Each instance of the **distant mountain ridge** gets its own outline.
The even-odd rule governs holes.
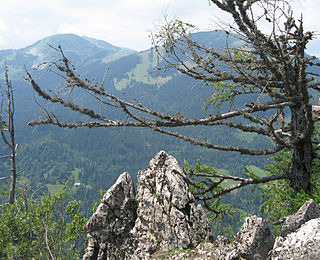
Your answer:
[[[91,38],[85,36],[81,37],[74,34],[56,34],[40,40],[26,47],[19,49],[0,50],[0,66],[3,67],[6,60],[10,75],[11,80],[21,80],[21,74],[25,73],[24,66],[28,69],[33,68],[45,61],[51,61],[57,59],[58,55],[57,51],[54,48],[61,46],[65,54],[76,66],[82,64],[90,63],[94,61],[101,61],[104,59],[108,59],[112,60],[115,55],[119,57],[130,54],[135,53],[136,51],[125,48],[118,47],[104,41]]]

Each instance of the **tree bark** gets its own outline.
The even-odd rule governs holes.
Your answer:
[[[306,112],[304,104],[300,104],[300,106],[291,107],[292,119],[291,121],[292,125],[292,135],[294,138],[293,148],[292,167],[292,171],[290,177],[290,186],[296,191],[300,191],[301,189],[306,192],[310,192],[311,185],[310,184],[311,172],[313,157],[314,159],[313,153],[311,136],[305,131],[308,125],[308,120],[306,116]]]

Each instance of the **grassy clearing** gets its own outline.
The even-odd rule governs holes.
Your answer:
[[[260,178],[265,177],[267,176],[265,171],[260,168],[253,165],[250,165],[246,167],[253,171],[253,173],[259,177]]]
[[[245,166],[250,170],[253,171],[253,172],[256,176],[260,178],[265,177],[267,176],[265,171],[258,167],[253,165],[247,165],[249,166]],[[239,181],[230,180],[226,180],[221,184],[223,188],[234,185],[239,183]],[[219,168],[217,174],[228,175],[230,174],[228,170],[220,169]],[[219,180],[217,177],[217,181]],[[213,178],[212,178],[213,180],[215,179]]]
[[[82,170],[81,168],[75,168],[72,172],[71,170],[72,176],[72,180],[73,178],[74,182],[80,182],[79,179],[79,175]]]
[[[156,75],[152,75],[151,71],[152,71],[157,67],[158,63],[156,56],[156,54],[146,51],[138,54],[140,58],[140,63],[137,64],[135,68],[130,71],[126,73],[127,78],[123,78],[119,79],[115,78],[114,81],[115,88],[120,91],[121,90],[125,89],[126,87],[130,87],[132,81],[137,82],[141,82],[145,84],[156,85],[161,85],[169,81],[172,77],[170,76],[162,77],[158,75],[159,76],[153,77]]]
[[[61,191],[63,187],[63,185],[59,184],[46,184],[46,188],[47,187],[50,194],[52,194],[57,193]]]

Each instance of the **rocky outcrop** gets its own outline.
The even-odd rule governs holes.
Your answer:
[[[268,259],[277,260],[289,260],[293,259],[298,260],[309,260],[320,259],[320,206],[316,204],[313,200],[309,200],[301,207],[297,213],[287,217],[285,222],[282,227],[281,234],[275,241],[273,235],[269,229],[265,220],[256,216],[251,216],[246,218],[242,228],[235,237],[233,242],[229,243],[227,239],[222,237],[217,238],[218,247],[215,253],[216,259],[223,260],[236,260],[240,259],[253,260],[264,260]]]
[[[259,217],[256,216],[246,217],[242,229],[238,233],[235,238],[234,243],[235,243],[241,257],[249,260],[253,260],[266,259],[270,251],[273,247],[274,241],[274,237],[269,228],[266,221]]]
[[[284,259],[307,260],[320,259],[320,206],[313,201],[314,200],[309,200],[300,208],[298,212],[292,215],[287,217],[285,223],[283,224],[281,232],[279,237],[277,237],[272,251],[272,260],[279,260]]]
[[[273,250],[272,255],[273,260],[291,259],[300,260],[313,260],[320,259],[320,219],[318,218],[309,221],[304,224],[295,232],[289,234],[285,237],[279,236],[276,240]]]
[[[288,234],[296,231],[297,229],[301,227],[301,225],[312,219],[319,218],[320,216],[320,209],[319,205],[314,202],[314,200],[310,199],[312,200],[307,201],[296,213],[287,217],[282,227],[281,231],[280,236],[284,237]]]
[[[185,248],[195,247],[202,240],[209,238],[210,230],[209,223],[205,213],[201,206],[196,204],[185,180],[185,176],[176,159],[162,151],[155,156],[150,162],[148,169],[139,172],[138,179],[139,184],[137,197],[138,201],[137,218],[133,231],[139,239],[138,249],[144,251],[151,253],[155,251],[158,247],[165,251],[171,250],[174,248]]]
[[[227,240],[224,238],[219,237],[218,242],[218,248],[216,251],[216,259],[223,260],[234,260],[242,258],[249,260],[260,260],[267,259],[268,256],[273,247],[274,241],[274,237],[269,228],[265,220],[259,217],[255,216],[250,216],[245,219],[243,226],[239,232],[236,235],[233,243],[229,244]]]
[[[122,173],[116,182],[106,193],[96,211],[89,220],[85,228],[88,233],[88,245],[87,252],[83,259],[118,259],[113,257],[115,255],[120,259],[125,259],[127,253],[131,251],[127,244],[130,238],[129,232],[134,226],[137,216],[136,212],[137,208],[137,204],[135,198],[135,192],[132,180],[128,173]]]
[[[201,205],[195,203],[193,195],[189,191],[185,175],[175,158],[162,151],[150,161],[148,169],[138,172],[138,190],[136,194],[131,177],[128,173],[121,174],[115,184],[107,191],[93,216],[89,220],[86,226],[88,238],[88,247],[83,259],[116,260],[197,259],[238,260],[242,259],[253,260],[275,260],[298,259],[309,260],[320,259],[320,207],[312,200],[305,203],[296,214],[287,217],[282,227],[281,234],[275,241],[265,219],[255,216],[250,216],[245,219],[243,226],[231,243],[227,238],[219,236],[214,243],[208,243],[210,232],[209,222]]]
[[[136,197],[130,176],[126,173],[122,174],[114,185],[105,194],[97,210],[87,223],[87,228],[89,243],[84,259],[122,259],[149,259],[149,256],[157,250],[168,251],[174,248],[190,248],[195,247],[203,240],[208,240],[210,235],[210,226],[203,208],[195,203],[193,195],[189,191],[188,186],[185,180],[186,176],[174,158],[161,150],[150,162],[149,168],[138,173],[138,192]]]

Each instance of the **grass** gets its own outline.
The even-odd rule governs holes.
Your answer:
[[[75,168],[72,172],[71,170],[73,180],[75,181],[73,182],[80,182],[79,179],[79,173],[83,170],[80,168]]]
[[[254,174],[260,178],[265,177],[267,176],[265,171],[260,168],[253,165],[250,165],[246,167],[253,171]]]
[[[46,184],[46,188],[47,187],[50,194],[53,194],[61,191],[63,187],[63,185],[59,184]]]
[[[172,78],[171,76],[163,77],[159,76],[153,77],[150,72],[151,71],[157,66],[157,61],[156,54],[154,53],[150,53],[149,51],[145,51],[138,54],[140,58],[141,62],[137,64],[135,68],[128,72],[127,73],[128,78],[122,78],[118,80],[116,77],[114,80],[114,84],[116,89],[118,90],[122,90],[126,88],[128,85],[130,88],[131,81],[133,80],[137,82],[141,82],[145,84],[156,85],[161,85],[167,82]]]
[[[247,168],[253,172],[256,176],[260,178],[265,177],[267,176],[265,171],[258,167],[253,165],[248,165]],[[239,181],[229,180],[224,180],[223,183],[221,183],[222,188],[226,188],[226,187],[234,185],[238,183],[239,183]],[[218,169],[217,173],[220,174],[224,175],[228,175],[230,174],[228,170],[220,169]],[[217,179],[218,181],[218,178]]]
[[[116,60],[129,55],[133,53],[134,52],[128,51],[119,51],[121,52],[117,52],[114,54],[108,55],[104,58],[102,60],[103,63],[108,63]]]

